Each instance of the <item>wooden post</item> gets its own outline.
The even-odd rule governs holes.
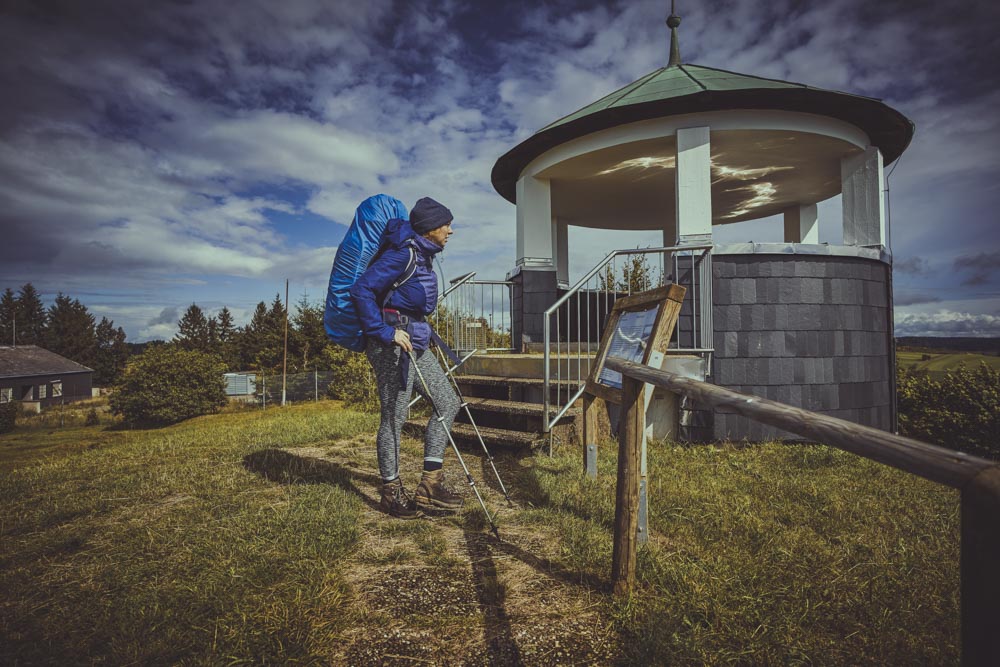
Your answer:
[[[583,396],[583,463],[585,473],[592,478],[596,478],[597,474],[596,467],[597,447],[603,431],[601,427],[601,413],[606,410],[606,405],[603,399],[585,392]]]
[[[962,664],[967,666],[996,665],[1000,650],[1000,617],[997,613],[997,605],[1000,600],[1000,530],[998,526],[1000,514],[1000,465],[981,471],[961,488],[961,545],[960,568]]]
[[[619,447],[612,571],[613,594],[618,595],[632,593],[635,581],[640,473],[640,454],[644,428],[644,384],[623,375],[622,382],[622,411],[619,432]]]

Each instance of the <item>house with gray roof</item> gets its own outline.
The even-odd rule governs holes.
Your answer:
[[[26,408],[38,410],[42,407],[90,398],[92,394],[92,369],[43,348],[33,345],[0,346],[0,404],[19,400]]]

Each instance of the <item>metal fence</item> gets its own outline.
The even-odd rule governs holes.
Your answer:
[[[444,292],[434,313],[430,318],[435,330],[453,349],[460,353],[475,351],[511,351],[511,282],[496,280],[475,280],[475,271],[451,281],[449,288]]]
[[[331,371],[311,371],[300,373],[289,373],[285,378],[285,404],[328,399],[329,386],[335,382],[335,373]],[[270,406],[280,406],[282,402],[282,373],[271,374],[256,372],[241,372],[240,375],[247,375],[253,378],[246,383],[253,390],[245,394],[229,394],[230,399],[255,403],[265,409]]]

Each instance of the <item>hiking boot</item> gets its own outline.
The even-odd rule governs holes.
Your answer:
[[[402,519],[414,519],[422,517],[423,513],[417,508],[415,503],[403,486],[400,478],[383,484],[381,490],[380,508],[391,516]]]
[[[416,506],[423,509],[456,510],[461,508],[464,502],[463,498],[444,486],[443,468],[432,472],[424,471],[420,482],[415,493]]]

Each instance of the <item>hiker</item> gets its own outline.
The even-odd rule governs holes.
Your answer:
[[[433,333],[425,318],[433,312],[438,298],[438,282],[432,266],[433,257],[443,249],[452,233],[452,215],[449,209],[427,196],[419,200],[410,212],[409,222],[396,218],[388,222],[382,237],[386,246],[349,290],[365,335],[365,352],[376,376],[381,410],[381,420],[376,441],[379,468],[382,480],[380,507],[390,515],[404,520],[423,516],[421,509],[459,510],[464,499],[445,486],[443,476],[443,457],[447,441],[447,433],[460,407],[460,402],[430,346]],[[423,473],[413,499],[407,492],[399,476],[400,437],[414,387],[441,412],[443,423],[432,416],[426,428]],[[410,352],[426,383],[430,396],[409,370]]]

